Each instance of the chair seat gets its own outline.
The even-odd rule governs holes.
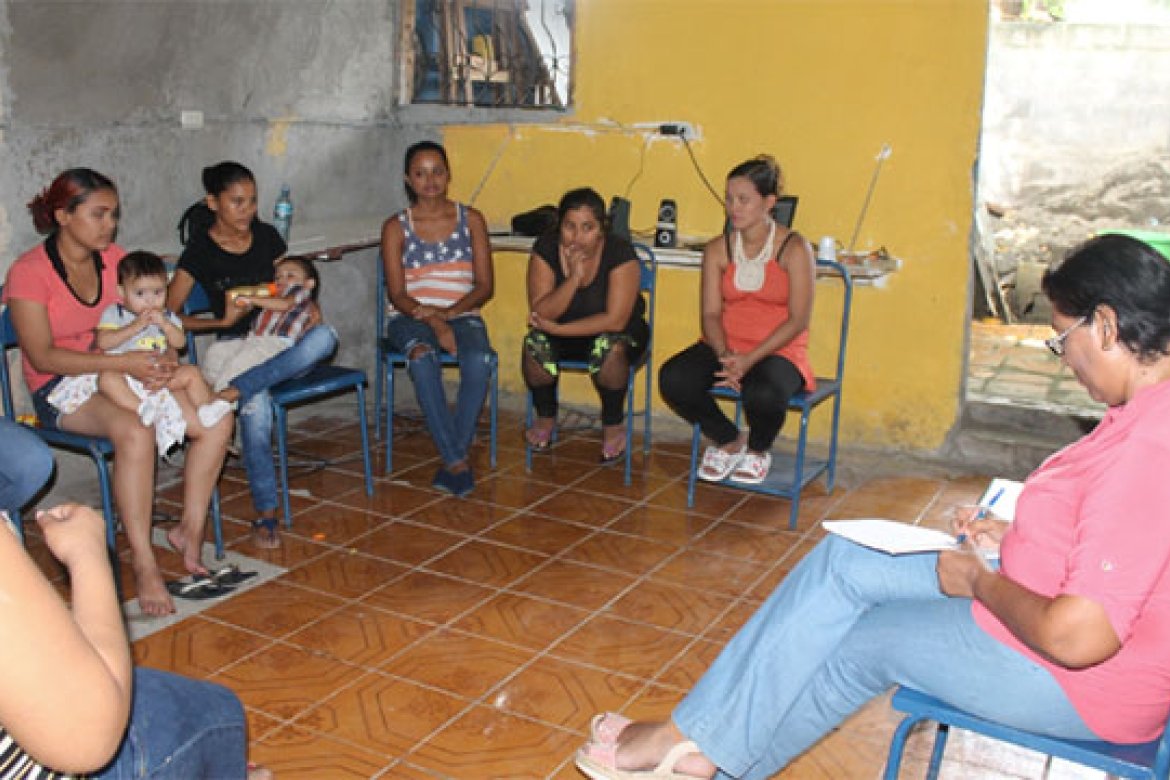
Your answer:
[[[930,695],[910,688],[900,687],[895,693],[891,702],[894,709],[906,713],[909,721],[930,720],[983,735],[1106,772],[1117,777],[1130,778],[1166,777],[1153,771],[1162,738],[1136,745],[1125,745],[1093,740],[1068,740],[1035,734],[986,720],[954,707]],[[891,759],[895,748],[891,745]]]
[[[42,440],[52,445],[75,450],[99,454],[112,457],[114,453],[113,443],[107,438],[101,437],[94,437],[57,430],[37,427],[32,428]]]
[[[271,388],[270,394],[275,401],[283,405],[295,404],[303,400],[313,399],[331,392],[345,390],[366,383],[366,374],[362,370],[330,365],[318,365],[304,375],[279,383]]]

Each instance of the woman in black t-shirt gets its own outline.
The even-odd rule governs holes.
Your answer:
[[[608,234],[604,201],[592,188],[581,188],[565,193],[558,207],[558,228],[537,240],[530,256],[527,278],[530,330],[525,338],[522,359],[523,376],[530,390],[537,417],[526,433],[527,443],[536,450],[548,448],[556,421],[558,364],[562,359],[587,361],[591,377],[601,399],[602,439],[602,462],[610,462],[623,457],[627,444],[624,424],[624,406],[629,370],[642,356],[649,339],[644,302],[639,293],[640,267],[634,248],[627,240]]]
[[[220,339],[243,338],[258,310],[250,306],[226,305],[226,291],[233,287],[273,282],[276,261],[284,257],[287,245],[272,226],[257,219],[256,183],[252,172],[237,162],[222,162],[203,170],[207,211],[195,206],[184,219],[189,228],[189,239],[168,289],[167,308],[179,313],[197,281],[207,293],[214,317],[182,317],[184,327],[193,332],[215,331]],[[239,417],[243,459],[257,516],[253,524],[253,540],[258,547],[273,548],[280,546],[276,516],[278,501],[275,467],[272,454],[273,411],[268,389],[282,381],[301,375],[326,359],[336,350],[337,336],[330,327],[317,322],[290,348],[230,380],[239,393]]]

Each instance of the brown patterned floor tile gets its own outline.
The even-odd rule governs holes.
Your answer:
[[[591,536],[566,552],[565,556],[570,559],[623,572],[635,576],[641,576],[656,567],[669,557],[678,551],[678,547],[658,541],[601,531]]]
[[[308,495],[322,499],[330,499],[350,492],[359,488],[364,489],[364,483],[361,477],[346,472],[325,469],[299,473],[290,471],[289,480],[290,491],[308,491]]]
[[[790,500],[756,494],[748,496],[746,501],[729,514],[727,518],[742,524],[788,531],[789,527],[791,506]],[[819,482],[807,487],[801,494],[796,532],[802,532],[819,523],[826,515],[845,495],[845,491],[839,489],[832,495],[826,494],[823,485]]]
[[[515,594],[501,594],[453,624],[455,628],[533,649],[542,649],[582,622],[589,613],[579,609]]]
[[[370,672],[328,700],[313,708],[297,721],[297,725],[382,754],[400,758],[426,737],[453,718],[467,706],[467,700],[380,673]]]
[[[861,517],[879,517],[914,523],[938,497],[944,483],[941,479],[923,477],[891,477],[871,480],[852,491],[833,507],[824,519],[843,519]]]
[[[426,569],[459,577],[486,585],[504,587],[525,575],[548,560],[548,556],[478,540],[473,540],[426,564]]]
[[[769,565],[780,559],[800,541],[800,535],[793,532],[759,528],[723,520],[710,529],[707,533],[693,543],[693,549],[726,556],[745,559]]]
[[[588,732],[589,722],[594,713],[620,709],[644,684],[628,677],[593,669],[557,659],[545,657],[536,660],[533,664],[492,692],[488,699],[494,707],[574,730],[584,735]]]
[[[298,647],[276,644],[215,675],[211,679],[232,689],[244,703],[274,717],[289,720],[298,716],[362,674],[362,670],[325,655],[313,653]]]
[[[507,778],[511,780],[541,780],[565,757],[577,749],[580,739],[576,735],[485,707],[476,707],[428,741],[410,758],[410,762],[453,778]]]
[[[717,521],[709,516],[647,504],[633,508],[609,526],[606,530],[650,539],[680,546],[685,546],[701,535]]]
[[[353,508],[361,512],[368,512],[388,518],[402,517],[423,506],[438,499],[438,493],[423,488],[430,485],[428,476],[421,487],[407,484],[401,484],[396,480],[377,479],[375,483],[375,489],[372,497],[366,495],[364,489],[350,492],[336,499],[336,502]]]
[[[561,551],[593,532],[594,529],[526,512],[522,512],[483,533],[484,538],[503,543],[551,555]]]
[[[204,619],[198,614],[175,625],[133,643],[132,652],[135,664],[195,677],[208,677],[225,666],[270,644],[271,640],[230,626]]]
[[[247,556],[255,558],[289,569],[332,551],[329,547],[292,534],[281,533],[281,547],[274,549],[267,549],[256,546],[249,529],[248,533],[232,544],[230,548]]]
[[[477,500],[517,509],[528,508],[547,497],[558,488],[523,476],[524,472],[520,471],[520,477],[512,476],[510,472],[496,475],[477,483],[473,496]]]
[[[658,676],[657,681],[663,685],[682,690],[688,690],[693,687],[714,661],[722,650],[722,645],[712,642],[700,641],[691,645],[681,657],[675,660]]]
[[[475,698],[481,695],[517,669],[530,658],[530,653],[481,637],[444,630],[439,630],[407,649],[382,667],[381,671],[463,697]]]
[[[275,638],[305,626],[340,606],[343,602],[335,597],[283,584],[277,581],[235,596],[203,613],[207,618],[213,618]]]
[[[249,743],[253,745],[277,730],[284,727],[285,723],[257,710],[245,707],[245,714]]]
[[[311,511],[303,512],[294,517],[293,524],[289,533],[318,542],[324,542],[332,545],[345,546],[349,544],[355,539],[389,522],[387,517],[346,506],[323,503],[314,507]]]
[[[491,596],[496,591],[472,583],[428,573],[417,570],[364,597],[363,602],[400,614],[435,623],[444,623]]]
[[[710,485],[700,482],[695,485],[694,507],[687,507],[687,486],[685,481],[673,482],[646,500],[650,504],[686,512],[715,517],[723,516],[745,498],[745,493],[736,489]]]
[[[734,596],[741,595],[767,568],[753,562],[714,555],[695,550],[684,550],[651,575],[655,579],[671,582],[693,588]]]
[[[660,685],[649,685],[639,692],[622,712],[625,716],[635,720],[642,720],[661,721],[670,718],[674,709],[685,696],[685,691]]]
[[[614,615],[660,627],[697,635],[705,631],[732,602],[730,597],[687,589],[654,580],[647,580],[639,583],[609,608],[608,612]]]
[[[286,641],[316,653],[323,653],[353,664],[371,667],[379,666],[396,653],[434,630],[432,625],[389,613],[371,606],[365,602],[345,607],[339,611],[287,637]]]
[[[281,577],[281,581],[297,583],[302,586],[347,599],[358,598],[399,577],[409,570],[406,566],[380,558],[366,555],[350,550],[333,552],[297,567]]]
[[[559,657],[593,665],[624,674],[648,679],[669,663],[688,642],[687,637],[655,627],[597,615],[557,645],[551,652]]]
[[[471,499],[463,499],[449,496],[421,508],[410,515],[410,522],[422,525],[469,535],[474,535],[514,514],[514,509]]]
[[[630,509],[634,505],[624,500],[570,489],[549,497],[532,507],[531,511],[554,518],[596,527],[606,527],[617,515]]]
[[[353,541],[352,546],[364,553],[413,566],[434,557],[467,540],[466,536],[460,535],[403,522],[393,522]]]
[[[228,497],[221,497],[221,513],[238,519],[250,521],[258,516],[249,491],[244,491]],[[299,513],[316,506],[320,503],[320,498],[308,497],[294,493],[290,493],[289,501],[290,509],[294,516]]]
[[[600,469],[573,484],[573,489],[609,496],[619,497],[634,501],[642,501],[661,489],[672,480],[666,477],[646,473],[637,467],[642,453],[635,452],[630,485],[625,485],[623,468],[619,462],[614,468]]]
[[[280,780],[366,780],[377,775],[394,762],[388,757],[296,726],[289,726],[272,733],[252,748],[250,759],[269,768]]]
[[[565,560],[555,560],[513,586],[514,590],[592,610],[599,608],[635,581],[634,577],[609,570],[605,570]]]

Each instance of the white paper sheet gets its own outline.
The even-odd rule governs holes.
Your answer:
[[[1022,482],[1001,478],[994,478],[979,501],[979,505],[987,508],[989,512],[1010,523],[1014,520],[1017,501],[1024,486]]]
[[[918,553],[954,549],[957,544],[955,537],[946,532],[891,520],[874,518],[822,522],[822,526],[828,531],[861,545],[892,554]]]

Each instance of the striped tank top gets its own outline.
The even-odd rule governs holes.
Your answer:
[[[58,773],[45,768],[38,764],[13,741],[11,737],[4,729],[0,728],[0,780],[67,780],[75,776]]]
[[[404,210],[398,217],[404,233],[404,241],[402,257],[405,275],[406,293],[422,304],[446,308],[457,302],[474,287],[473,250],[465,206],[459,202],[457,209],[457,223],[453,232],[443,240],[436,242],[425,241],[415,233],[410,209]],[[399,313],[390,305],[387,312],[394,314]]]

